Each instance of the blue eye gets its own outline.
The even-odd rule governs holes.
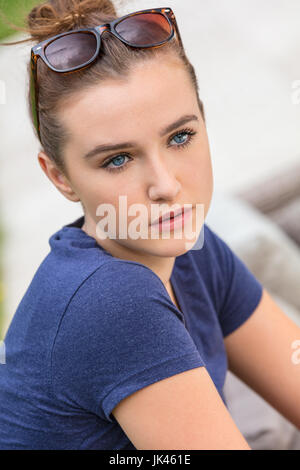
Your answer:
[[[100,167],[104,168],[108,171],[117,172],[124,170],[127,166],[127,163],[123,164],[124,162],[124,158],[128,158],[133,159],[127,154],[120,154],[111,158]],[[191,129],[184,129],[170,137],[170,142],[178,137],[180,141],[184,136],[188,136],[188,138],[182,142],[177,142],[176,145],[169,145],[169,147],[174,147],[177,149],[182,149],[189,145],[192,139],[196,132]],[[112,163],[117,164],[113,167],[107,167]]]
[[[103,165],[102,166],[101,168],[105,168],[108,171],[122,171],[124,168],[125,170],[126,165],[122,164],[124,158],[128,158],[128,155],[126,154],[121,154],[114,157],[112,158]],[[118,165],[115,167],[113,167],[111,168],[107,166],[111,163],[115,163]]]
[[[187,133],[183,132],[184,133],[177,134],[171,139],[173,140],[179,137],[182,138],[182,137],[187,135]],[[183,142],[177,142],[177,144],[181,144],[181,146],[185,146],[186,142],[187,144],[188,139]]]

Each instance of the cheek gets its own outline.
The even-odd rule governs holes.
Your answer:
[[[212,164],[209,151],[206,149],[199,149],[199,151],[193,151],[189,157],[185,161],[183,168],[182,175],[184,175],[184,182],[188,181],[190,187],[194,187],[198,192],[204,187],[208,189],[212,183]]]
[[[186,188],[192,201],[204,205],[204,218],[205,218],[210,206],[213,192],[213,177],[212,164],[209,151],[205,152],[202,150],[198,151],[200,152],[191,159],[186,172],[184,174],[184,180],[182,180],[183,187]]]
[[[79,191],[84,203],[95,216],[97,207],[101,204],[109,204],[113,206],[118,214],[120,205],[124,200],[119,201],[119,197],[126,195],[128,200],[123,204],[127,203],[128,207],[131,203],[137,203],[142,199],[140,186],[137,185],[137,178],[132,182],[130,181],[130,177],[127,176],[129,172],[124,171],[123,176],[120,177],[111,175],[102,170],[96,171],[94,169],[88,172],[82,172],[79,183],[80,187]]]
[[[104,178],[94,178],[90,176],[85,179],[83,178],[84,181],[81,181],[80,189],[80,193],[84,203],[95,216],[97,207],[101,204],[110,204],[115,206],[117,199],[117,195],[114,187],[110,184],[106,184]]]

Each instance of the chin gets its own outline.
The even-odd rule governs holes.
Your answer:
[[[196,241],[185,238],[179,239],[169,238],[171,239],[165,239],[149,240],[148,243],[144,243],[139,246],[139,251],[152,256],[168,257],[172,258],[177,257],[183,255],[189,251]],[[137,249],[137,244],[134,248]]]

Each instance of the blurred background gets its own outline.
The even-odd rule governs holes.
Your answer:
[[[174,10],[188,57],[195,67],[199,82],[201,99],[204,103],[214,172],[215,190],[213,200],[206,222],[226,241],[270,292],[287,314],[300,324],[300,119],[300,0],[185,0],[169,0],[166,4],[153,0],[123,2],[124,6],[119,10],[120,16],[128,12],[148,8],[168,6]],[[29,78],[26,74],[26,65],[30,58],[30,43],[0,48],[0,160],[1,169],[0,192],[0,227],[1,273],[0,296],[1,340],[4,336],[13,315],[39,265],[49,251],[48,238],[56,231],[82,214],[81,206],[65,199],[50,182],[40,168],[37,158],[40,147],[31,127],[26,100]],[[300,448],[299,433],[260,398],[232,377],[226,390],[231,410],[240,428],[255,448]],[[31,0],[0,0],[0,8],[10,20],[20,25],[25,14],[38,2]],[[24,34],[17,34],[2,23],[0,17],[0,40],[14,41],[25,38]],[[264,427],[264,438],[257,434],[259,414]]]

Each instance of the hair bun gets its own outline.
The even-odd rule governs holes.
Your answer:
[[[27,23],[32,39],[38,42],[61,32],[72,30],[76,27],[93,26],[99,23],[98,17],[103,17],[103,21],[107,19],[117,17],[117,13],[113,1],[109,0],[49,0],[48,2],[35,6],[30,12],[27,18]]]
[[[72,12],[72,14],[67,16],[68,17],[63,18],[63,22],[64,21],[71,19],[75,22],[77,18],[84,18],[85,16],[86,15],[82,14],[75,12],[77,13]],[[61,24],[61,21],[55,23],[57,26],[57,24]]]

